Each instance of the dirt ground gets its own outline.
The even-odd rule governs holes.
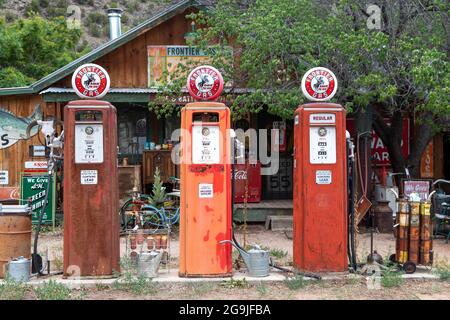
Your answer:
[[[397,286],[391,288],[369,289],[365,278],[349,278],[342,280],[330,281],[321,280],[302,283],[294,290],[288,281],[274,283],[270,282],[250,283],[230,280],[222,283],[202,282],[195,282],[182,284],[150,283],[143,294],[130,290],[98,286],[96,289],[87,289],[79,292],[83,299],[213,299],[217,300],[226,299],[238,300],[253,299],[415,299],[450,299],[450,283],[439,280],[419,280],[407,279]],[[258,244],[270,250],[274,259],[278,264],[288,266],[292,264],[292,242],[290,233],[266,231],[263,224],[252,224],[247,227],[247,244]],[[41,253],[45,255],[48,247],[49,258],[52,262],[52,271],[62,270],[62,250],[63,246],[62,231],[58,231],[43,234],[40,239],[39,246]],[[392,234],[375,234],[374,235],[374,248],[385,258],[394,253],[395,241]],[[370,233],[358,234],[357,240],[358,260],[363,261],[370,251]],[[446,244],[442,238],[434,240],[435,257],[439,260],[446,259],[450,262],[450,244]],[[170,244],[171,268],[176,268],[179,251],[178,236],[174,233]],[[240,226],[236,231],[236,239],[243,244],[244,232]],[[125,254],[125,238],[121,238],[121,252]],[[232,255],[237,258],[237,251]]]

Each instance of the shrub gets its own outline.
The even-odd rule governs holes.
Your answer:
[[[34,290],[38,300],[66,300],[70,299],[71,294],[71,290],[66,286],[53,280],[49,280],[48,282],[44,282],[41,286],[35,288]]]
[[[13,279],[9,276],[7,275],[4,280],[2,284],[0,284],[0,300],[23,300],[28,289],[28,286],[22,282],[18,282]]]
[[[296,273],[291,277],[286,277],[286,279],[284,281],[285,285],[291,290],[298,290],[304,288],[306,285],[306,281],[303,276],[302,274]]]
[[[386,288],[397,287],[401,286],[402,285],[404,280],[402,277],[403,272],[399,271],[396,267],[390,267],[392,268],[388,268],[385,272],[383,272],[381,279],[381,285]]]

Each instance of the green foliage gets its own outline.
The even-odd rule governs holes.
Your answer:
[[[161,180],[159,167],[157,167],[154,174],[154,181],[152,189],[152,194],[150,198],[150,202],[153,206],[157,206],[164,202],[166,199],[166,191],[165,193],[166,188],[163,186],[163,182]]]
[[[0,70],[0,88],[5,87],[16,87],[25,86],[31,82],[33,82],[31,78],[25,76],[24,74],[13,67],[6,67]]]
[[[39,0],[32,0],[27,7],[25,11],[28,16],[32,16],[34,14],[39,14],[41,13],[41,9],[40,2]]]
[[[450,281],[450,264],[445,260],[441,260],[443,261],[439,261],[435,264],[434,273],[439,276],[440,279],[446,281]]]
[[[382,273],[381,281],[381,285],[386,288],[398,287],[402,285],[404,281],[402,277],[403,272],[399,271],[395,266],[389,268]]]
[[[66,286],[53,280],[45,281],[41,286],[36,287],[34,290],[38,300],[69,300],[71,295],[71,290]]]
[[[87,17],[87,26],[90,34],[95,37],[102,37],[105,33],[104,28],[108,26],[107,21],[108,23],[108,19],[106,15],[102,13],[96,12],[91,12]]]
[[[152,279],[148,279],[143,275],[135,275],[130,272],[125,272],[120,280],[116,280],[113,286],[114,289],[123,291],[130,292],[136,295],[143,295],[154,294],[157,290],[156,285],[150,280]]]
[[[49,5],[49,0],[39,0],[38,2],[40,7],[45,8],[47,8]]]
[[[11,11],[7,10],[7,12],[6,10],[4,14],[4,18],[6,22],[7,23],[11,23],[18,18],[18,15],[14,13]]]
[[[126,3],[127,9],[127,13],[128,11],[131,15],[139,9],[139,1],[135,0],[134,1],[130,1]]]
[[[250,285],[246,279],[244,278],[240,280],[232,278],[229,280],[225,280],[220,283],[220,285],[222,288],[231,289],[239,288],[240,289],[246,289],[250,287]]]
[[[302,274],[298,273],[295,273],[294,275],[290,277],[286,277],[286,278],[284,281],[285,285],[289,288],[288,289],[295,291],[301,289],[305,287],[307,283]]]
[[[258,292],[261,296],[265,296],[268,292],[269,290],[267,285],[262,281],[256,286],[257,293]]]
[[[143,275],[138,275],[136,270],[136,266],[130,258],[126,257],[121,259],[122,277],[114,282],[113,287],[115,290],[119,290],[123,291],[130,292],[137,295],[143,295],[152,294],[156,292],[157,288],[156,284],[152,282]],[[116,275],[119,276],[119,274]]]
[[[0,300],[23,300],[25,297],[26,293],[28,289],[28,286],[22,282],[18,282],[13,279],[8,275],[7,275],[4,280],[0,285]]]
[[[76,0],[75,2],[81,5],[86,5],[93,6],[94,4],[94,0]]]
[[[270,255],[276,258],[280,259],[286,257],[288,253],[284,250],[276,248],[269,250]]]
[[[17,20],[11,24],[7,24],[4,20],[0,18],[0,87],[8,87],[28,85],[72,61],[84,53],[84,48],[78,48],[77,45],[81,36],[80,30],[72,29],[68,29],[64,18],[56,18],[48,20],[33,14],[30,18]]]
[[[320,65],[335,71],[339,81],[339,89],[334,100],[343,104],[351,111],[375,104],[385,107],[388,113],[396,110],[430,112],[436,117],[450,114],[449,91],[448,32],[445,27],[448,16],[448,2],[444,0],[435,0],[425,9],[418,4],[400,7],[400,1],[389,1],[385,10],[390,13],[382,17],[382,30],[368,29],[365,3],[355,0],[340,1],[280,0],[250,1],[220,0],[213,9],[189,15],[197,23],[199,36],[192,43],[201,47],[213,46],[217,51],[211,58],[211,64],[222,70],[226,82],[232,81],[235,88],[251,88],[252,92],[237,97],[231,104],[234,119],[249,113],[258,113],[264,105],[270,113],[290,120],[296,107],[305,101],[300,89],[302,76],[307,69]],[[182,67],[178,67],[177,73],[181,78],[163,88],[162,96],[177,97],[187,78]],[[163,98],[148,106],[161,117],[178,111],[176,104],[165,103]],[[235,49],[232,64],[226,57],[225,50],[229,45]],[[157,104],[163,105],[157,110]]]

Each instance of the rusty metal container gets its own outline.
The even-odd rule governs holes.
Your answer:
[[[15,258],[22,256],[29,259],[31,258],[31,235],[32,231],[31,224],[31,213],[28,205],[0,205],[0,278],[4,278],[5,272],[5,266],[7,263]]]
[[[398,227],[396,247],[396,258],[397,262],[401,263],[405,263],[408,259],[408,255],[409,239],[408,237],[409,233],[409,206],[408,202],[404,199],[400,199],[398,203],[399,204],[398,221],[399,225]]]
[[[375,224],[376,227],[380,233],[391,233],[393,229],[393,212],[389,205],[390,202],[385,200],[380,200],[374,208]]]
[[[420,202],[410,202],[410,218],[409,222],[410,226],[409,233],[409,245],[408,260],[416,264],[420,263],[419,262],[420,234]]]
[[[430,265],[432,262],[432,228],[430,210],[431,205],[428,201],[420,204],[420,250],[419,263],[423,265]]]

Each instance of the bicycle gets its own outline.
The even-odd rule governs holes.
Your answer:
[[[136,230],[140,228],[145,229],[157,229],[166,228],[179,222],[180,212],[179,202],[180,194],[180,189],[173,189],[171,193],[167,193],[166,198],[161,207],[157,207],[152,204],[152,200],[150,195],[144,194],[134,190],[131,193],[131,198],[126,201],[120,209],[119,214],[120,216],[121,232],[125,232],[129,230]],[[179,183],[179,179],[175,177],[170,177],[176,187]]]
[[[449,226],[450,220],[450,195],[446,194],[439,184],[444,183],[450,184],[450,181],[442,179],[437,179],[433,184],[435,187],[435,191],[429,196],[433,195],[433,203],[432,201],[434,215],[433,220],[436,221],[436,227],[434,231],[434,235],[435,239],[438,235],[443,235],[446,239],[446,243],[448,243],[450,238],[450,230]]]

